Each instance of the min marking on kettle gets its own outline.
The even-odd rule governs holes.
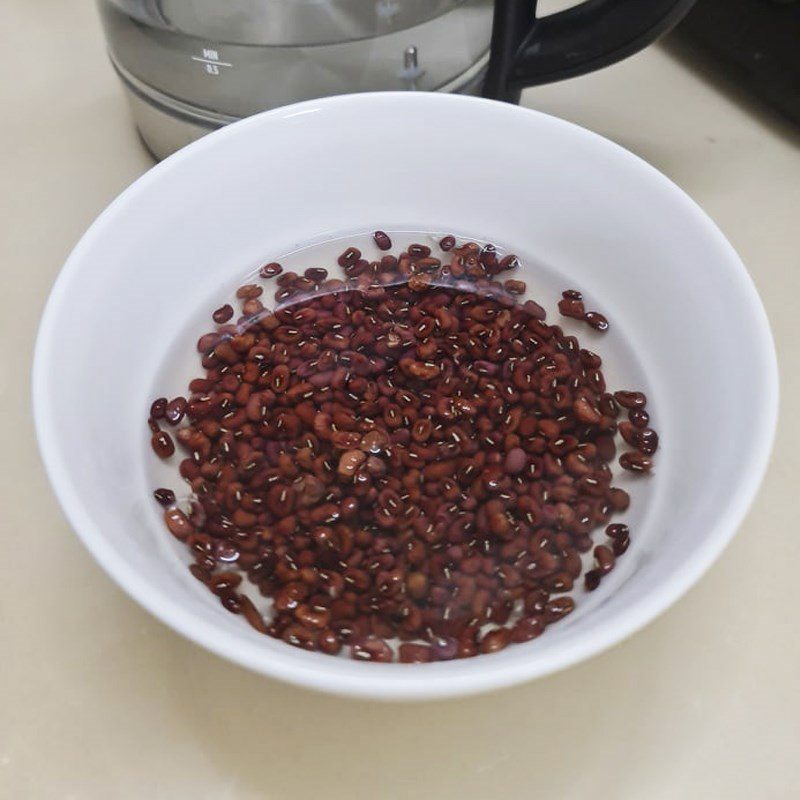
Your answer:
[[[233,67],[231,63],[220,60],[218,50],[211,48],[203,48],[202,56],[191,56],[192,60],[201,63],[205,66],[205,72],[210,75],[220,75],[220,67]]]

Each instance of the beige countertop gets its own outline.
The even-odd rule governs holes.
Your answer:
[[[237,668],[181,639],[141,610],[107,578],[72,534],[50,491],[36,450],[30,413],[29,374],[36,326],[49,289],[68,252],[99,210],[152,163],[131,126],[120,87],[107,62],[95,9],[80,0],[5,0],[0,35],[5,73],[0,85],[4,121],[0,129],[0,326],[5,344],[0,359],[0,428],[3,432],[0,533],[4,556],[0,594],[0,798],[202,799],[299,798],[609,798],[625,800],[792,798],[800,796],[800,641],[794,610],[800,603],[797,552],[797,476],[800,472],[800,318],[796,306],[800,291],[800,135],[685,65],[673,53],[657,47],[595,75],[527,92],[526,104],[578,122],[627,146],[669,175],[706,209],[737,248],[755,279],[772,323],[782,366],[782,414],[773,461],[760,494],[737,538],[700,584],[655,623],[611,651],[553,677],[487,696],[431,704],[385,705],[325,697],[281,685]]]

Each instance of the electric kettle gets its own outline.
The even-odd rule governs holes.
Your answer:
[[[536,16],[536,0],[98,0],[111,61],[123,84],[144,143],[160,159],[209,131],[256,112],[307,99],[340,93],[389,90],[461,92],[517,103],[522,88],[582,74],[619,60],[648,45],[682,18],[695,0],[591,0],[547,16]]]

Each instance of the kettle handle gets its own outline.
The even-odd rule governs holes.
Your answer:
[[[588,0],[569,9],[541,18],[536,18],[536,0],[496,0],[489,65],[483,91],[485,97],[511,102],[518,102],[523,88],[579,75],[614,63],[640,50],[677,24],[690,9],[696,0]]]

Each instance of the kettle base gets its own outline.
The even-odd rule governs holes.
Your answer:
[[[134,122],[146,147],[156,160],[162,160],[188,144],[215,130],[236,121],[237,117],[214,113],[185,103],[158,91],[138,80],[112,59],[112,64],[123,85]],[[475,95],[480,94],[485,78],[488,62],[488,55],[457,79],[440,88],[439,91]]]
[[[215,129],[173,115],[149,103],[125,86],[125,92],[135,125],[147,149],[154,158],[159,161]]]

